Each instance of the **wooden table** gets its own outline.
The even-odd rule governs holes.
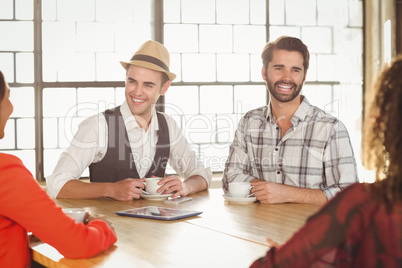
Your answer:
[[[32,256],[35,261],[47,267],[192,267],[247,267],[256,259],[264,255],[269,248],[265,238],[269,237],[278,242],[283,243],[296,231],[303,225],[308,216],[317,211],[319,207],[313,205],[299,204],[287,204],[269,205],[257,203],[245,204],[228,203],[222,196],[222,189],[211,189],[192,195],[193,201],[181,204],[176,208],[204,211],[198,216],[169,222],[120,216],[115,215],[116,211],[146,206],[177,207],[166,205],[161,201],[154,201],[142,199],[125,202],[121,202],[109,199],[83,200],[57,199],[56,203],[63,207],[85,207],[93,214],[103,214],[109,217],[117,234],[118,240],[111,248],[89,259],[74,260],[65,258],[49,245],[38,241],[31,241]]]

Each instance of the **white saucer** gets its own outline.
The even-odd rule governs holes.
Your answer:
[[[158,194],[154,195],[148,194],[143,193],[142,195],[141,193],[141,197],[148,200],[163,200],[168,198],[168,197],[172,195],[171,193],[169,194]]]
[[[226,201],[236,203],[244,203],[242,204],[248,203],[252,203],[256,201],[257,200],[256,197],[252,196],[254,197],[242,198],[232,197],[230,194],[226,194],[222,196],[224,197]]]

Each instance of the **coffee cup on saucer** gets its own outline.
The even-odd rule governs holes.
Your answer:
[[[145,191],[151,195],[158,195],[162,194],[157,192],[157,191],[160,187],[162,185],[158,185],[158,182],[162,179],[158,177],[152,177],[150,178],[146,178],[145,183]]]
[[[246,198],[249,196],[251,187],[251,183],[249,182],[233,182],[229,183],[229,192],[232,197],[239,198]]]
[[[65,214],[74,219],[77,223],[84,222],[86,221],[89,215],[89,213],[86,209],[82,208],[63,208],[62,210]]]

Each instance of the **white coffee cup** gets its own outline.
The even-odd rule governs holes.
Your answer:
[[[62,210],[65,214],[74,219],[77,223],[84,222],[88,214],[89,214],[87,210],[83,208],[63,208]]]
[[[233,182],[229,183],[229,192],[232,197],[240,198],[244,198],[248,196],[250,194],[251,184],[250,182]]]
[[[162,186],[157,183],[162,179],[158,177],[153,177],[151,178],[146,178],[145,185],[145,191],[152,195],[156,195],[161,194],[156,191]]]

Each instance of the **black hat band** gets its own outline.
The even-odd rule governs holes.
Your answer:
[[[131,61],[136,60],[138,60],[148,62],[156,65],[160,67],[166,71],[169,72],[169,68],[160,60],[154,57],[148,55],[136,54],[138,55],[134,55],[131,59]]]

